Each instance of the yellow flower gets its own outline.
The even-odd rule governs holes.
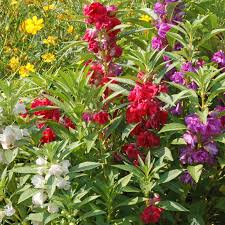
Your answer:
[[[12,71],[16,71],[18,69],[19,65],[19,58],[17,57],[12,57],[9,62],[9,64],[8,64]]]
[[[51,53],[47,53],[41,56],[44,62],[49,63],[50,63],[56,60],[55,57],[55,55]]]
[[[9,4],[13,5],[17,5],[18,3],[18,1],[16,0],[11,0],[11,3]]]
[[[68,33],[73,33],[74,31],[74,27],[71,25],[70,24],[67,30]]]
[[[46,11],[48,11],[56,9],[56,6],[52,4],[50,5],[43,6],[43,10]]]
[[[25,66],[21,66],[19,70],[19,73],[21,77],[25,77],[30,76],[28,75],[32,72],[35,72],[34,65],[29,63],[28,62]]]
[[[142,15],[139,19],[139,20],[147,22],[150,22],[151,21],[151,17],[147,15]]]
[[[33,16],[32,19],[26,19],[21,25],[22,30],[28,33],[29,34],[30,34],[34,35],[44,27],[43,20],[42,18],[40,19],[37,18],[37,16]]]
[[[43,43],[47,45],[56,45],[56,43],[57,37],[53,36],[48,36],[48,38],[43,40]]]

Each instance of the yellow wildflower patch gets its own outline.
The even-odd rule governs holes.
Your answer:
[[[37,16],[33,16],[32,19],[26,19],[21,25],[21,29],[25,32],[29,34],[36,35],[34,34],[38,34],[36,33],[41,30],[44,26],[43,22],[44,22],[42,18],[40,19],[37,18]]]
[[[55,36],[48,36],[48,38],[43,40],[43,43],[47,45],[56,45],[56,43],[57,37]]]
[[[21,77],[25,77],[30,76],[28,75],[32,72],[35,72],[34,65],[29,63],[28,62],[25,66],[21,66],[19,70],[19,73]]]
[[[19,58],[17,57],[12,57],[9,62],[9,64],[8,64],[12,71],[16,71],[18,69],[19,65]]]
[[[51,53],[47,53],[41,56],[41,57],[44,62],[49,63],[50,63],[56,60],[55,57],[55,55]]]
[[[150,22],[151,21],[151,17],[147,15],[142,15],[139,19],[139,20],[147,22]]]
[[[71,25],[70,24],[68,28],[67,29],[68,34],[69,33],[73,33],[74,31],[74,27]]]
[[[43,6],[43,10],[46,11],[50,11],[56,9],[56,6],[53,4],[49,5]]]

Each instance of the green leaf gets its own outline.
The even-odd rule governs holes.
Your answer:
[[[225,144],[225,134],[221,134],[223,135],[220,135],[213,139],[216,140],[214,141],[220,142],[224,144]]]
[[[115,206],[117,208],[122,206],[135,205],[135,204],[149,200],[148,198],[140,197],[136,197],[134,198],[128,199],[122,202]]]
[[[12,169],[13,172],[17,173],[21,173],[36,174],[37,172],[37,168],[33,168],[29,166],[25,166],[23,167],[16,167]]]
[[[98,136],[98,134],[97,136],[94,132],[93,134],[88,134],[90,135],[86,136],[85,140],[84,140],[87,146],[87,153],[89,153],[91,149],[95,146],[95,142]]]
[[[82,221],[90,217],[96,216],[99,215],[105,214],[105,211],[97,209],[96,209],[94,210],[93,210],[84,214],[78,218],[80,219],[78,220]]]
[[[43,222],[45,217],[44,213],[43,212],[41,213],[32,213],[28,215],[29,216],[25,218],[28,220],[30,220],[38,222]]]
[[[100,166],[101,164],[102,163],[92,162],[85,162],[81,163],[79,165],[75,166],[70,169],[70,173],[74,173],[81,172],[94,169],[95,168]]]
[[[183,138],[178,138],[174,139],[171,143],[171,144],[176,145],[186,145],[186,143]]]
[[[20,196],[18,200],[18,204],[19,204],[24,201],[28,199],[34,195],[34,194],[38,192],[38,190],[37,189],[33,189],[29,188],[30,189],[25,190]]]
[[[167,124],[158,132],[161,133],[170,131],[174,131],[185,130],[186,128],[187,127],[183,124],[179,123],[169,123],[171,124]]]
[[[168,182],[174,179],[178,176],[183,172],[183,169],[175,169],[170,171],[169,171],[161,175],[160,178],[157,183],[159,184]]]
[[[123,140],[129,136],[132,131],[138,124],[129,124],[124,130],[122,134],[122,140]]]
[[[198,182],[202,172],[203,167],[204,166],[200,164],[200,165],[193,166],[189,166],[187,167],[188,171],[192,177],[195,181],[196,183]]]
[[[166,210],[171,211],[190,211],[178,203],[177,202],[169,201],[161,201],[156,205]]]
[[[118,181],[119,185],[120,183],[122,188],[127,186],[131,179],[133,175],[131,172],[130,174],[129,174],[126,176],[122,178]]]

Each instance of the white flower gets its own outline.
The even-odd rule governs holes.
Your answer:
[[[28,129],[22,129],[21,132],[22,130],[22,135],[25,136],[30,136]]]
[[[48,208],[47,209],[49,213],[58,213],[59,211],[59,207],[55,204],[53,203],[49,203]]]
[[[32,200],[32,202],[34,205],[42,207],[44,203],[47,198],[47,196],[42,192],[44,191],[41,191],[37,192],[37,193],[33,195]]]
[[[45,181],[44,177],[43,177],[40,175],[34,175],[31,180],[31,182],[34,186],[36,188],[43,188],[44,186]]]
[[[40,157],[38,157],[38,159],[36,161],[36,165],[43,166],[47,164],[47,162],[44,158]]]
[[[20,140],[23,136],[22,130],[17,126],[8,126],[3,130],[3,134],[0,135],[0,141],[2,145],[3,150],[4,149],[8,149],[14,146],[14,144],[16,140]]]
[[[60,189],[69,190],[71,186],[69,181],[68,181],[61,177],[57,177],[56,180],[56,186]]]
[[[13,110],[13,112],[17,115],[21,113],[21,114],[25,114],[26,113],[26,109],[24,103],[22,102],[17,102]]]
[[[53,166],[52,164],[48,172],[50,175],[59,176],[63,174],[63,170],[62,166],[61,166],[57,164],[53,164]]]
[[[61,163],[61,167],[62,165],[63,172],[65,175],[69,173],[68,167],[71,165],[69,161],[70,160],[63,160]]]
[[[9,204],[5,206],[4,209],[5,215],[10,217],[11,216],[15,214],[15,209],[11,206],[13,205]]]

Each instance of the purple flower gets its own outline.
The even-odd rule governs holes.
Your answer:
[[[193,157],[192,159],[193,151],[191,147],[191,146],[187,146],[181,149],[181,153],[179,157],[180,162],[184,165],[185,164],[193,164],[194,162]]]
[[[194,67],[193,67],[191,62],[186,62],[182,64],[181,71],[188,72],[195,72]]]
[[[211,117],[207,119],[206,133],[204,133],[208,136],[211,136],[220,134],[222,130],[222,124],[220,119],[213,117]]]
[[[217,63],[221,66],[224,67],[225,65],[225,53],[221,50],[215,53],[214,54],[212,58],[212,61]]]
[[[177,51],[181,50],[183,47],[183,45],[181,43],[177,42],[176,42],[174,46],[174,50]]]
[[[225,111],[225,106],[218,106],[214,109],[217,110],[213,112],[217,115],[218,115],[218,112],[222,112]],[[225,125],[225,116],[221,116],[223,117],[220,117],[220,121],[221,121],[223,128]]]
[[[163,42],[161,38],[157,36],[156,36],[154,37],[153,37],[151,42],[152,46],[152,48],[156,50],[160,50],[163,49]]]
[[[183,136],[183,138],[187,144],[188,144],[193,148],[194,148],[196,143],[197,143],[198,139],[197,141],[197,136],[193,135],[192,133],[188,131],[189,132],[186,132]]]
[[[189,173],[188,171],[185,171],[180,178],[181,182],[185,184],[194,184],[194,180],[193,179]]]
[[[181,115],[183,111],[182,108],[182,106],[180,102],[178,102],[176,106],[171,108],[171,113],[174,115]]]
[[[183,84],[184,86],[185,82],[184,75],[182,72],[175,72],[170,78],[170,80],[174,82],[179,84]]]
[[[166,62],[167,62],[165,66],[166,66],[167,69],[171,64],[171,60],[168,56],[164,55],[163,57],[163,61]]]
[[[92,120],[92,114],[87,112],[84,112],[82,116],[83,120],[87,122],[93,121]]]
[[[202,149],[194,152],[193,152],[192,156],[194,163],[199,164],[209,163],[210,157],[209,153],[206,151]]]
[[[154,12],[159,15],[164,15],[166,13],[165,8],[165,4],[158,2],[156,4],[155,2],[154,8]]]
[[[198,85],[193,81],[186,86],[191,89],[196,90],[198,89]]]
[[[122,66],[121,66],[117,64],[111,63],[109,66],[109,76],[119,76],[123,71],[123,70]]]
[[[210,154],[211,155],[216,156],[218,153],[218,149],[215,143],[213,142],[211,142],[207,144],[204,146],[204,149],[208,151]]]
[[[197,70],[201,67],[203,67],[203,66],[205,63],[206,62],[202,59],[198,59],[196,63],[195,64],[195,70]]]
[[[185,118],[185,122],[188,128],[191,132],[205,134],[206,126],[200,121],[199,116],[195,114],[192,114],[190,115]]]
[[[171,26],[167,23],[162,23],[159,25],[158,34],[161,38],[165,38],[166,37],[166,33],[170,30]]]

